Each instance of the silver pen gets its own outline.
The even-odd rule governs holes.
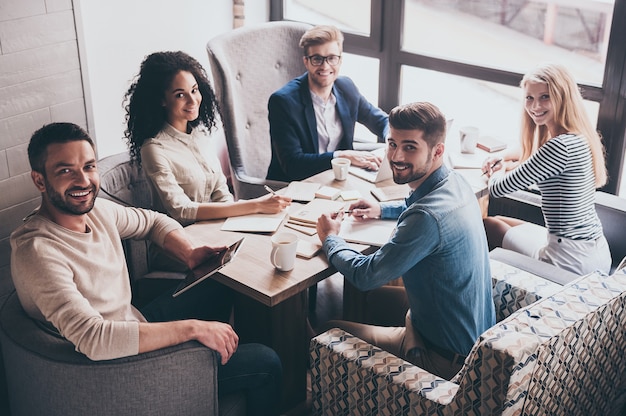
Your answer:
[[[488,171],[484,171],[481,176],[486,174],[502,162],[503,159],[498,159],[490,166]]]
[[[276,195],[275,191],[267,185],[264,185],[265,190],[272,194],[272,195]]]

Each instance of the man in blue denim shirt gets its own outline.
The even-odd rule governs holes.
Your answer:
[[[406,201],[376,204],[363,200],[351,204],[352,215],[361,220],[377,217],[398,219],[397,227],[390,240],[376,252],[366,256],[352,249],[338,235],[342,214],[323,215],[318,221],[317,231],[328,259],[359,290],[371,290],[402,276],[410,307],[404,327],[379,327],[342,321],[333,323],[349,332],[448,380],[457,373],[480,334],[495,323],[495,317],[487,243],[480,208],[471,187],[461,175],[448,169],[443,163],[446,119],[436,106],[422,102],[397,107],[389,114],[390,134],[388,141],[388,158],[397,184],[408,183],[412,191]],[[382,310],[390,305],[375,305]]]

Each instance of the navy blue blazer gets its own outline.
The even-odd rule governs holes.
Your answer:
[[[315,114],[308,84],[308,73],[292,80],[270,96],[268,104],[270,131],[272,147],[272,157],[267,176],[268,179],[286,181],[301,180],[331,168],[333,152],[319,153],[319,146]],[[362,124],[378,137],[378,142],[384,142],[388,132],[388,117],[385,112],[369,103],[360,93],[350,78],[342,76],[336,79],[333,88],[333,93],[336,98],[336,106],[343,130],[343,136],[340,141],[337,150],[353,149],[353,139],[356,121]]]

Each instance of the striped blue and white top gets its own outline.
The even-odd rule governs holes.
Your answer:
[[[563,134],[549,140],[528,159],[513,170],[502,176],[496,175],[491,178],[489,184],[490,196],[500,197],[518,190],[524,190],[535,183],[541,191],[542,210],[547,229],[551,234],[575,240],[595,240],[603,235],[602,226],[595,210],[595,179],[591,153],[588,143],[582,136],[571,134]]]

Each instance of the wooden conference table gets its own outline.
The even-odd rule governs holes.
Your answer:
[[[225,245],[233,243],[244,235],[246,239],[235,261],[213,276],[216,280],[236,291],[235,314],[235,328],[240,337],[240,342],[260,342],[273,348],[281,358],[283,369],[283,410],[290,409],[306,399],[306,377],[309,355],[309,341],[307,333],[308,303],[307,289],[336,272],[335,268],[330,265],[322,252],[309,259],[297,257],[294,270],[287,272],[277,271],[269,261],[271,249],[270,234],[243,233],[220,230],[224,220],[200,221],[185,228],[191,240],[211,245]],[[344,181],[335,181],[331,169],[306,180],[346,190],[358,190],[364,198],[375,200],[369,189],[395,184],[391,179],[375,185],[351,175]],[[476,192],[477,197],[483,196],[487,187],[478,170],[467,170],[464,174]],[[287,228],[282,224],[278,231],[294,232],[302,239],[319,242],[317,235],[309,236]],[[360,252],[369,253],[376,251],[375,247],[353,244]]]

